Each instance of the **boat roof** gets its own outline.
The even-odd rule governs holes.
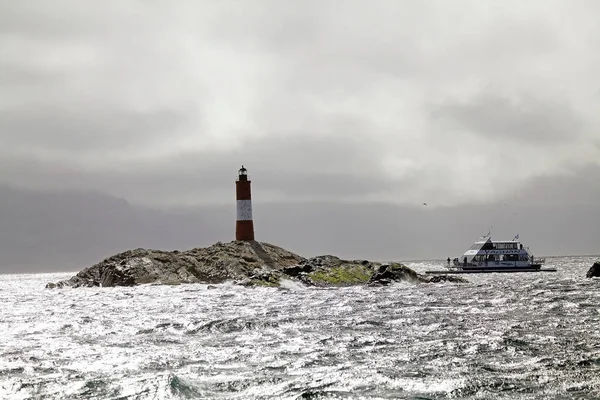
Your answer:
[[[483,244],[488,242],[495,243],[520,243],[520,241],[518,240],[493,240],[492,241],[491,236],[483,236],[481,237],[475,241],[475,244]]]

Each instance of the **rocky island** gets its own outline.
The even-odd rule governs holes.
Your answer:
[[[219,242],[207,248],[198,248],[185,251],[163,251],[144,249],[136,249],[117,254],[81,271],[68,280],[47,284],[46,288],[135,286],[141,284],[221,283],[227,281],[246,286],[279,286],[281,279],[296,280],[307,285],[328,287],[370,284],[375,285],[385,285],[395,281],[406,281],[416,283],[425,283],[446,281],[459,282],[467,282],[464,278],[451,276],[424,276],[399,263],[381,263],[364,260],[345,260],[329,255],[314,257],[308,259],[269,243],[254,241],[233,241],[228,243]]]

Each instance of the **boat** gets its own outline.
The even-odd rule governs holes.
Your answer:
[[[515,239],[508,241],[493,241],[490,235],[485,235],[476,240],[474,244],[463,254],[462,258],[455,258],[453,261],[453,267],[460,269],[491,269],[514,268],[521,269],[525,268],[536,269],[541,269],[546,259],[535,258],[528,247],[524,247],[522,243],[518,240],[518,235]]]
[[[477,239],[473,245],[465,252],[461,258],[455,258],[451,264],[448,258],[448,269],[444,271],[425,271],[429,274],[450,273],[474,273],[497,272],[555,272],[557,269],[543,269],[542,267],[545,262],[544,258],[536,258],[532,253],[528,247],[524,247],[522,243],[518,240],[518,235],[512,240],[494,241],[489,234]]]

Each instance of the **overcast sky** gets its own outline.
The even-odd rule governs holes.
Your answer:
[[[600,2],[594,0],[536,1],[420,1],[278,0],[166,1],[0,0],[0,183],[49,189],[86,189],[123,197],[132,202],[155,206],[215,204],[233,202],[233,184],[240,164],[247,166],[254,186],[253,197],[262,201],[313,200],[375,202],[452,206],[475,202],[490,202],[513,196],[541,178],[566,177],[600,164]]]

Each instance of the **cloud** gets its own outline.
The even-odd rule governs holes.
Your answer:
[[[447,102],[436,107],[432,114],[435,119],[440,119],[447,122],[447,126],[459,132],[464,132],[477,136],[482,136],[495,142],[499,145],[505,145],[515,149],[531,142],[536,145],[553,145],[557,142],[562,144],[580,138],[586,134],[583,119],[573,111],[568,104],[562,104],[553,100],[545,101],[527,96],[523,96],[512,99],[487,93],[482,93],[465,103],[459,102]]]
[[[103,108],[94,109],[93,105],[77,104],[45,104],[41,105],[29,104],[28,105],[13,109],[7,109],[0,112],[0,125],[3,129],[4,145],[14,151],[35,154],[40,152],[70,155],[74,153],[78,156],[115,150],[128,151],[133,147],[146,146],[175,139],[180,126],[184,124],[186,117],[182,110],[160,110],[144,113],[133,110]]]
[[[109,1],[97,4],[66,0],[47,3],[11,2],[0,6],[0,181],[34,187],[92,189],[154,206],[230,202],[232,180],[239,165],[246,164],[263,201],[310,201],[423,203],[446,205],[491,201],[513,193],[542,176],[552,176],[598,162],[598,99],[600,57],[596,51],[600,33],[595,17],[598,7],[596,2],[508,1],[493,6],[475,1],[405,3],[380,0],[367,6],[362,1],[307,1],[295,3],[262,0],[257,3],[234,1],[213,2]]]

